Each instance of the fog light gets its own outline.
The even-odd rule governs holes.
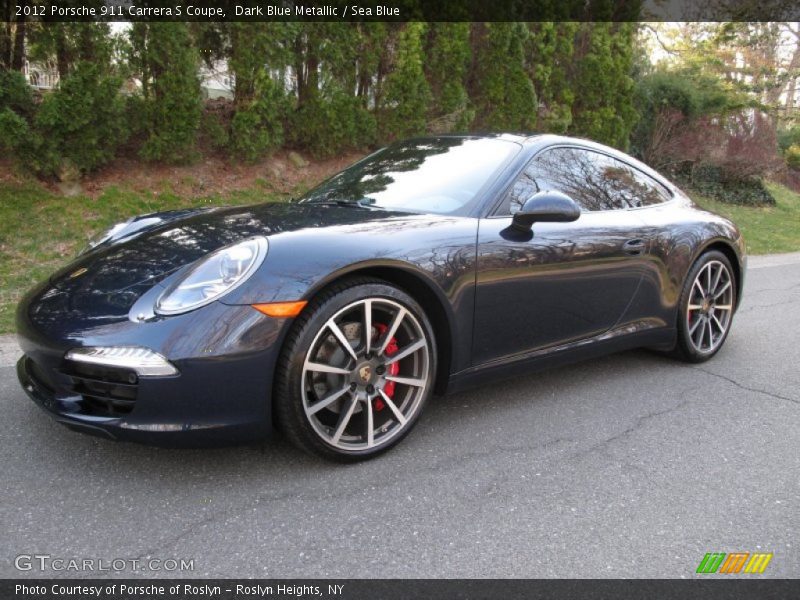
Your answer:
[[[134,371],[140,376],[166,376],[178,374],[178,370],[163,356],[147,348],[130,346],[130,347],[118,346],[120,347],[87,347],[72,349],[66,353],[65,358],[72,361],[97,365],[130,369]]]

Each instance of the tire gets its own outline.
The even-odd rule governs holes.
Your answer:
[[[285,343],[277,367],[273,402],[279,427],[293,444],[308,452],[329,459],[350,462],[372,458],[399,443],[415,425],[432,390],[436,371],[436,348],[433,330],[425,313],[418,303],[404,291],[382,280],[359,278],[342,281],[324,290],[313,299],[294,323]],[[370,336],[365,336],[368,324]]]
[[[727,257],[719,251],[709,251],[700,256],[690,270],[686,278],[680,299],[677,328],[677,342],[673,354],[679,359],[692,363],[699,363],[710,359],[720,350],[729,334],[736,305],[737,284],[734,271]]]

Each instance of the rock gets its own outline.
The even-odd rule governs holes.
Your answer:
[[[57,186],[62,195],[68,197],[74,197],[83,194],[84,190],[81,184],[81,175],[79,170],[70,160],[63,160],[58,170],[57,175],[59,182]]]
[[[66,197],[75,197],[83,194],[84,192],[83,188],[79,182],[75,181],[62,181],[57,184],[58,189],[61,194]]]
[[[78,182],[81,176],[78,168],[69,160],[63,160],[60,165],[57,174],[59,181],[64,182]]]
[[[310,163],[305,159],[298,153],[292,150],[288,155],[290,162],[297,168],[304,168],[308,167]]]

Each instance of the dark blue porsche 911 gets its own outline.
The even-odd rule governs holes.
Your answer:
[[[18,365],[18,376],[28,395],[68,428],[109,438],[163,445],[197,445],[262,438],[276,426],[299,447],[326,457],[349,460],[371,457],[399,442],[412,429],[429,397],[539,368],[639,346],[654,347],[695,363],[712,357],[726,341],[742,290],[745,261],[743,237],[729,220],[698,208],[667,179],[625,154],[587,141],[547,135],[435,136],[396,143],[372,154],[318,186],[297,202],[157,213],[133,218],[110,229],[70,264],[30,291],[18,307],[18,331],[24,354]]]

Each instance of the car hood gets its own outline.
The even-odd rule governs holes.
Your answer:
[[[82,320],[84,326],[98,325],[126,318],[132,306],[144,293],[163,282],[169,275],[220,248],[257,235],[271,236],[282,233],[322,227],[354,225],[408,214],[367,208],[324,205],[277,203],[268,203],[254,206],[208,209],[180,214],[171,213],[148,215],[151,225],[136,230],[135,234],[108,241],[81,255],[31,292],[23,303],[27,305],[28,317],[35,326],[39,320],[43,326],[57,315],[61,318]]]

